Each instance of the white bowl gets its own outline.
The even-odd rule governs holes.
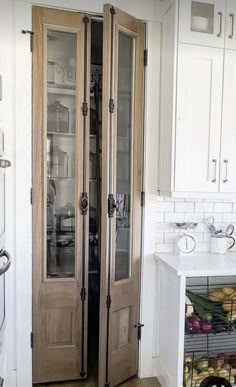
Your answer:
[[[209,22],[208,18],[196,16],[193,16],[192,18],[192,22],[191,27],[193,31],[204,32],[206,32],[208,30]]]

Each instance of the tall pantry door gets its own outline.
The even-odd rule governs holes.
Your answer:
[[[33,383],[86,378],[87,368],[87,299],[88,243],[89,226],[88,217],[88,195],[89,185],[88,181],[89,145],[89,110],[90,20],[87,16],[76,13],[37,7],[33,7],[33,28],[34,36],[33,59],[33,231]]]
[[[114,386],[137,373],[138,348],[139,298],[139,285],[141,242],[141,191],[142,157],[143,111],[144,77],[144,38],[145,28],[144,23],[110,5],[104,5],[103,91],[102,172],[102,204],[101,263],[100,333],[99,364],[99,386]]]

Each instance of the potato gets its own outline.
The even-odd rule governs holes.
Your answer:
[[[236,310],[236,299],[234,298],[230,299],[228,295],[226,300],[226,298],[225,298],[222,304],[222,306],[223,310],[228,312]]]
[[[218,376],[224,378],[229,378],[229,371],[223,368],[218,371]]]
[[[208,299],[214,302],[219,302],[223,300],[225,296],[226,295],[222,292],[224,291],[219,290],[215,290],[217,291],[214,291],[210,293],[209,292]]]
[[[208,367],[208,369],[207,370],[210,375],[215,372],[215,369],[212,367]]]
[[[222,292],[227,296],[229,296],[235,292],[235,289],[234,288],[226,287],[222,289]]]

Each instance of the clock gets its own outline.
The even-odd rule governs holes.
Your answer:
[[[177,238],[176,245],[176,249],[179,254],[189,254],[193,252],[195,250],[196,246],[196,242],[193,236],[187,234],[183,234]]]

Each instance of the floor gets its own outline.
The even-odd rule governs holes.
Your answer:
[[[152,378],[140,379],[136,377],[135,377],[124,383],[123,383],[118,387],[160,387],[160,386],[156,378]],[[86,381],[88,382],[76,382],[56,383],[38,384],[34,387],[95,387],[95,383],[91,381]]]

